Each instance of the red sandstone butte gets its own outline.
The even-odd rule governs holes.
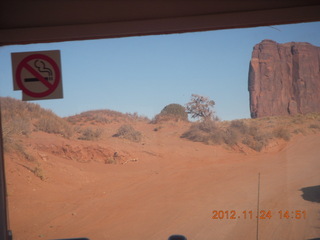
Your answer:
[[[292,42],[281,44],[271,40],[264,40],[260,43],[255,45],[253,49],[249,70],[248,87],[250,95],[250,110],[252,118],[256,118],[268,116],[303,114],[314,112],[320,112],[320,48],[311,44],[303,42]]]

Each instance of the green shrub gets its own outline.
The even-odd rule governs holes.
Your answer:
[[[180,120],[184,121],[188,121],[188,115],[186,111],[185,107],[179,104],[170,104],[166,106],[165,106],[159,114],[155,116],[154,120],[152,121],[155,123],[162,121],[166,121],[173,120],[177,121]]]
[[[129,140],[135,142],[140,142],[142,139],[142,134],[138,131],[137,131],[130,125],[122,125],[117,131],[117,133],[113,135],[113,137],[117,137]]]

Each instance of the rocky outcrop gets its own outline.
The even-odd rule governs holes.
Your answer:
[[[254,46],[249,69],[248,89],[250,94],[250,110],[252,118],[256,118],[268,116],[284,115],[305,114],[311,112],[320,112],[320,48],[308,43],[292,42],[283,44],[279,44],[271,40],[263,40],[262,42]]]

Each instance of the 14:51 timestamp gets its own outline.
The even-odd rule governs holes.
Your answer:
[[[285,211],[281,210],[279,211],[278,211],[280,219],[306,219],[307,215],[305,210],[301,211],[303,210],[299,210],[291,211],[291,212],[287,210]]]
[[[212,219],[258,219],[258,218],[262,220],[265,219],[277,218],[280,219],[306,219],[307,215],[306,210],[295,210],[291,211],[287,210],[274,211],[268,210],[261,210],[260,209],[259,214],[255,214],[254,211],[250,210],[239,211],[233,210],[216,210],[212,211]]]

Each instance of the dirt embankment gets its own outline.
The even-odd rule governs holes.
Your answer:
[[[274,142],[263,152],[253,151],[240,145],[232,147],[207,145],[199,142],[193,142],[179,137],[190,127],[188,123],[179,122],[167,124],[156,130],[154,124],[138,123],[133,126],[143,133],[143,140],[138,142],[112,137],[114,130],[106,131],[99,141],[84,141],[64,138],[58,135],[39,132],[33,132],[25,142],[25,148],[35,159],[26,160],[15,154],[6,154],[10,224],[16,240],[65,238],[82,236],[92,239],[153,239],[158,240],[167,239],[170,234],[183,234],[189,239],[256,239],[257,221],[256,216],[258,189],[258,176],[260,172],[260,210],[271,211],[272,217],[259,220],[258,239],[311,239],[320,237],[319,221],[320,204],[316,201],[319,194],[317,190],[320,183],[319,171],[320,167],[320,134],[315,134],[306,136],[298,135],[288,142],[281,140]],[[214,211],[224,211],[224,218],[214,219]],[[296,211],[306,212],[306,216],[296,219]],[[281,216],[279,211],[289,211],[289,218]],[[112,130],[120,127],[121,123],[113,123]],[[231,211],[237,215],[235,219],[230,218]],[[252,210],[252,220],[248,215]]]

